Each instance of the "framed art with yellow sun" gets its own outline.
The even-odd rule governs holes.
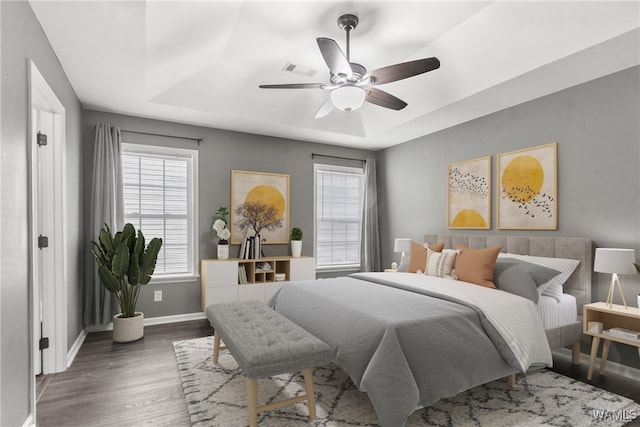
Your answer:
[[[557,230],[557,142],[542,145],[500,154],[497,155],[499,185],[498,190],[497,219],[497,229]]]
[[[491,156],[448,164],[447,216],[449,229],[491,229]]]
[[[289,243],[289,175],[283,174],[257,172],[237,170],[231,170],[231,218],[231,244],[240,244],[247,238],[260,235],[261,244],[280,244]]]

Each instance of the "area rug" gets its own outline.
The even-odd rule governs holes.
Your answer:
[[[619,426],[640,417],[640,405],[631,400],[547,370],[517,376],[517,384],[511,388],[502,380],[480,386],[451,398],[443,399],[430,407],[418,410],[409,417],[406,426],[484,426],[499,427],[552,425],[557,426]],[[248,426],[245,378],[229,351],[221,351],[219,366],[212,365],[213,337],[174,342],[174,349],[192,425],[199,426],[244,427]],[[260,427],[288,427],[303,426],[326,427],[357,426],[375,427],[380,424],[366,393],[359,392],[345,373],[334,364],[314,369],[317,419],[309,423],[306,403],[260,413],[257,419]],[[258,380],[258,405],[305,393],[302,374],[295,373]]]

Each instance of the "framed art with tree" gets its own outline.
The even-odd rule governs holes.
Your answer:
[[[248,237],[260,235],[261,244],[282,244],[289,243],[289,175],[272,173],[232,170],[231,183],[231,244],[240,244]]]

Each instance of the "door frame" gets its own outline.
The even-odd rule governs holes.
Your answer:
[[[49,336],[49,349],[42,354],[43,374],[61,372],[67,369],[67,307],[68,303],[67,276],[66,215],[66,145],[65,134],[66,118],[65,109],[34,63],[29,60],[29,121],[30,191],[29,223],[30,227],[30,282],[32,299],[31,304],[31,359],[32,373],[36,373],[33,353],[39,351],[39,338],[40,322],[38,294],[38,266],[36,261],[39,249],[37,245],[39,204],[36,183],[38,168],[36,163],[37,137],[37,128],[34,132],[35,124],[34,109],[51,112],[54,116],[54,130],[51,140],[55,142],[51,145],[53,158],[54,178],[50,185],[54,201],[54,230],[49,238],[55,269],[53,280],[53,288],[43,292],[42,299],[43,325]]]

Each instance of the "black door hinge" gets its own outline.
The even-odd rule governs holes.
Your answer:
[[[37,142],[38,146],[42,146],[47,145],[47,135],[42,133],[39,131],[38,130],[37,137]]]
[[[43,350],[49,348],[49,339],[48,337],[44,337],[39,340],[39,350]]]
[[[40,249],[49,247],[48,246],[48,237],[43,235],[39,235],[38,238],[38,248]]]

